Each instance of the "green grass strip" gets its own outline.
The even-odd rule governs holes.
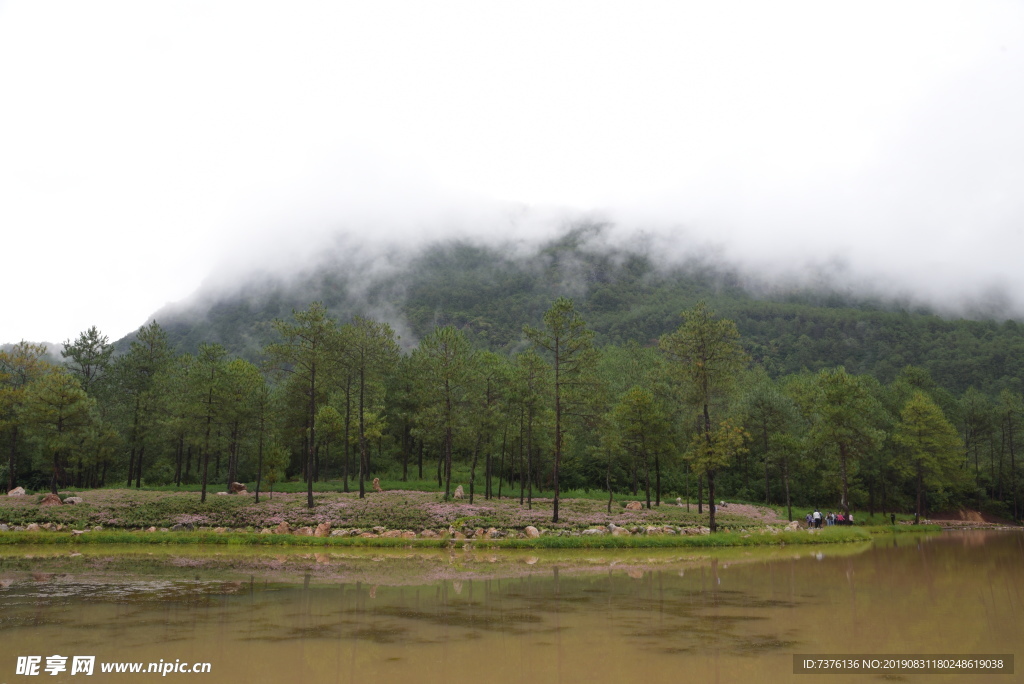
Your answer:
[[[147,532],[116,530],[91,531],[77,536],[62,532],[9,532],[0,534],[0,545],[43,544],[54,545],[71,544],[150,544],[183,545],[272,546],[412,548],[442,548],[454,545],[470,544],[475,548],[512,549],[604,549],[627,548],[687,548],[745,546],[772,546],[786,544],[827,544],[869,541],[872,534],[861,528],[847,529],[825,529],[811,533],[801,530],[767,534],[733,532],[704,535],[650,535],[615,536],[607,535],[569,536],[546,536],[535,539],[464,540],[451,538],[425,539],[346,537],[319,537],[277,534],[193,532]],[[938,526],[928,526],[932,529],[918,531],[939,531]]]

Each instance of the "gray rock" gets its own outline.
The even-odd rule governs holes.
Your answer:
[[[10,531],[8,526],[5,524],[0,524],[0,532],[6,532]]]
[[[179,523],[171,526],[171,531],[194,531],[195,527],[193,523]]]
[[[64,501],[65,504],[79,504],[83,503],[83,498],[75,496],[77,497],[67,497]]]
[[[9,496],[25,496],[26,494],[25,489],[21,487],[17,487],[7,492]]]

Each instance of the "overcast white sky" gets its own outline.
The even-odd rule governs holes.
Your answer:
[[[214,270],[302,256],[306,238],[328,229],[406,240],[457,228],[473,235],[508,231],[507,210],[601,212],[627,230],[640,227],[667,235],[681,250],[697,241],[717,244],[725,257],[774,273],[794,273],[808,265],[840,263],[849,278],[896,292],[910,289],[941,304],[973,300],[1001,287],[1019,304],[1024,296],[1024,2],[557,2],[112,2],[0,1],[0,342],[66,339],[94,324],[114,340],[136,328],[165,303],[185,298]],[[524,221],[515,231],[545,231],[545,221]]]

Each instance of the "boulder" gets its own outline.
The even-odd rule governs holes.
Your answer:
[[[524,530],[527,537],[532,539],[534,538],[538,538],[541,536],[539,531],[536,527],[532,526],[527,526]]]
[[[72,529],[71,532],[72,536],[79,536],[85,533],[86,531],[87,530],[82,530]]]
[[[414,539],[416,536],[415,532],[410,530],[406,530],[401,532],[400,537],[406,539]]]
[[[380,535],[374,533],[368,532],[364,532],[359,535],[360,537],[365,538],[378,538]]]
[[[388,530],[379,535],[385,538],[396,538],[402,536],[402,531],[398,530]]]
[[[65,504],[79,504],[83,503],[83,498],[75,496],[77,497],[67,497],[64,501]]]
[[[381,492],[383,491],[380,485],[380,482],[379,478],[374,478],[372,483],[375,492]]]
[[[676,501],[676,505],[679,507],[683,507],[683,503],[681,497],[677,497]]]
[[[9,527],[5,524],[0,524],[0,532],[7,532],[9,531]]]
[[[626,528],[615,526],[611,531],[612,536],[630,536],[631,532]]]
[[[146,529],[147,534],[148,533],[153,533],[157,531],[156,527],[154,526],[152,526]]]
[[[583,530],[581,534],[586,536],[597,535],[604,535],[606,532],[606,530],[597,528],[591,528],[589,529]]]
[[[641,502],[637,501],[631,501],[626,504],[625,508],[628,510],[642,510],[643,506]]]
[[[313,536],[313,529],[307,526],[305,527],[301,527],[294,531],[295,536]]]
[[[228,529],[224,527],[218,527],[213,530],[215,534],[222,534],[227,533]]]
[[[193,523],[179,523],[170,527],[171,531],[192,531],[196,528]]]
[[[39,505],[42,506],[47,506],[62,505],[62,501],[58,495],[51,493],[47,493],[41,501]]]
[[[93,525],[92,531],[97,532],[101,531],[103,530],[102,526],[98,525],[94,526]]]
[[[474,538],[479,539],[487,539],[487,534],[483,528],[478,528],[474,530]]]
[[[426,538],[433,539],[439,537],[438,533],[433,530],[429,529],[424,529],[420,534],[420,538]]]
[[[799,521],[792,521],[787,525],[785,529],[788,530],[796,530],[800,529],[800,525]]]
[[[463,499],[465,496],[463,487],[460,485],[457,487],[453,496],[453,498],[458,499]]]
[[[289,534],[291,530],[287,522],[281,522],[274,530],[274,534]]]
[[[25,489],[20,486],[15,488],[8,491],[7,496],[25,496],[26,494]]]
[[[324,522],[317,525],[313,536],[320,537],[326,537],[330,536],[331,530],[331,526],[329,522]]]
[[[216,492],[216,495],[221,495],[225,496],[229,495],[228,492],[224,491],[220,491]]]
[[[648,535],[656,535],[663,533],[662,527],[650,526],[645,528],[644,532]]]
[[[247,493],[247,488],[245,484],[236,482],[232,482],[229,486],[229,493],[232,494]]]
[[[26,526],[25,531],[34,532],[41,531],[40,525],[36,523],[31,523]]]
[[[348,534],[346,530],[332,530],[330,533],[330,537],[344,537]]]
[[[378,535],[378,536],[383,535],[384,532],[387,531],[387,528],[383,526],[375,526],[372,528],[372,532]]]

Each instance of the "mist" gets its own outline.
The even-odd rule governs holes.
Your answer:
[[[71,338],[93,324],[118,339],[168,304],[207,300],[263,279],[300,277],[326,258],[353,274],[395,274],[417,249],[436,241],[467,240],[525,254],[580,222],[608,225],[599,238],[615,248],[643,245],[666,267],[699,257],[743,272],[753,290],[769,294],[795,287],[827,287],[962,316],[1023,316],[1024,282],[1017,256],[1024,251],[1024,91],[1024,8],[1013,2],[820,3],[796,1],[770,4],[647,2],[628,7],[580,2],[485,5],[470,2],[386,3],[370,8],[316,3],[284,11],[253,3],[154,6],[111,2],[69,3],[56,13],[19,1],[0,5],[0,87],[12,105],[0,110],[0,217],[8,258],[1,278],[9,296],[0,325],[0,341]]]

